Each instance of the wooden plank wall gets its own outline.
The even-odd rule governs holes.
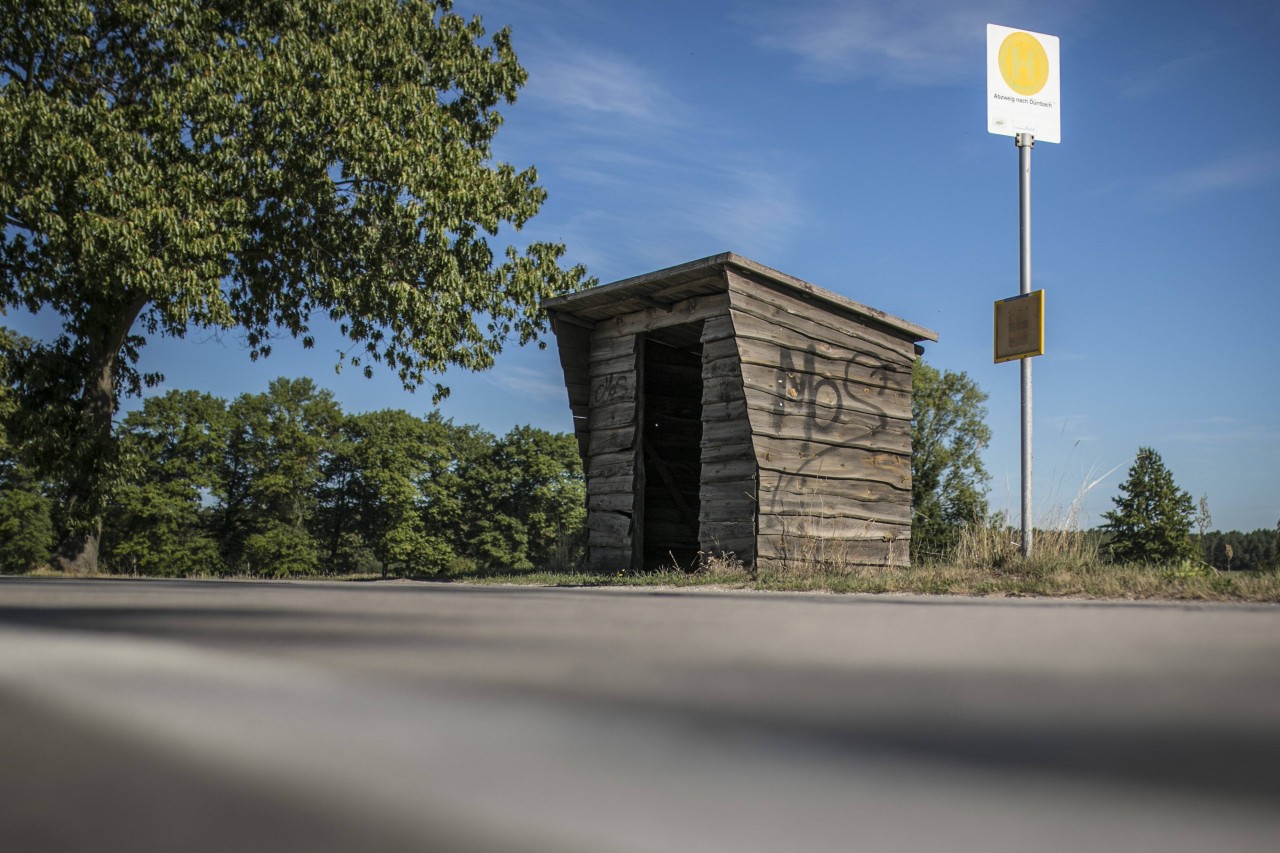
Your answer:
[[[552,314],[551,319],[553,331],[556,337],[558,354],[565,380],[580,456],[585,461],[589,454],[589,433],[588,414],[590,403],[590,354],[591,328],[569,316],[559,316]]]
[[[644,493],[643,470],[638,468],[637,428],[642,380],[638,373],[641,361],[637,350],[643,343],[636,334],[618,334],[612,330],[598,328],[592,333],[590,352],[590,405],[588,415],[589,449],[584,462],[587,480],[588,569],[595,571],[613,572],[632,568],[635,557],[633,550],[634,533],[644,506],[635,497]]]
[[[752,447],[739,353],[730,316],[726,312],[704,322],[701,338],[703,349],[702,439],[701,454],[702,470],[699,499],[699,536],[701,549],[706,553],[720,555],[731,553],[748,565],[755,560],[757,483],[758,469]]]
[[[731,315],[754,454],[760,467],[757,564],[793,571],[812,565],[828,568],[907,564],[910,533],[910,463],[911,369],[915,358],[914,341],[852,315],[844,316],[775,285],[728,270]]]

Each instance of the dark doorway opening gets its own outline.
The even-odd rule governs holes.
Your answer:
[[[643,344],[643,379],[641,447],[644,464],[644,498],[641,550],[644,568],[653,569],[675,565],[688,569],[695,563],[699,546],[699,497],[701,473],[702,403],[702,322],[677,325],[648,333]]]

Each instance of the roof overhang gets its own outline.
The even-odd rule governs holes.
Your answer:
[[[554,317],[573,318],[578,324],[589,325],[648,308],[667,308],[692,298],[726,291],[728,284],[726,271],[733,270],[747,277],[765,281],[795,292],[810,301],[857,316],[893,331],[915,342],[939,340],[936,332],[852,300],[733,253],[723,253],[676,266],[546,300],[542,307]]]

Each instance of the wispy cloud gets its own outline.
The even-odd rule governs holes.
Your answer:
[[[1274,446],[1280,439],[1280,431],[1273,426],[1255,423],[1238,418],[1215,418],[1189,422],[1187,428],[1159,437],[1161,442],[1178,442],[1196,445],[1207,445],[1215,449],[1237,452],[1244,448],[1252,446]]]
[[[1147,193],[1156,198],[1173,201],[1209,193],[1251,188],[1271,181],[1280,176],[1280,149],[1253,151],[1229,156],[1201,165],[1151,179],[1146,186]]]
[[[622,169],[617,161],[599,169],[602,176],[609,167],[611,204],[580,215],[566,227],[565,236],[593,269],[611,269],[632,272],[728,250],[763,259],[784,246],[806,227],[805,208],[792,176],[773,164],[723,152],[692,156],[669,150],[665,159],[632,164]],[[582,164],[595,173],[595,164]]]
[[[804,215],[798,185],[806,167],[789,152],[755,151],[744,145],[741,126],[712,108],[694,109],[683,91],[634,58],[561,39],[530,59],[529,101],[545,117],[541,124],[546,152],[538,162],[545,178],[554,175],[557,192],[580,201],[571,218],[557,226],[558,238],[573,246],[575,257],[606,278],[615,270],[620,276],[726,249],[765,257],[803,230]]]
[[[805,75],[828,81],[871,79],[891,85],[908,86],[969,85],[973,77],[983,74],[981,58],[986,23],[1014,20],[1027,6],[1016,0],[990,0],[986,2],[958,2],[954,0],[898,0],[889,4],[880,0],[823,0],[783,6],[774,3],[747,6],[738,18],[747,28],[755,30],[758,44],[796,56]]]
[[[567,46],[552,53],[535,54],[526,61],[530,71],[530,81],[524,93],[526,97],[542,101],[565,113],[592,117],[597,120],[603,117],[650,123],[667,123],[675,119],[676,101],[661,80],[653,73],[624,57],[607,52],[576,49]]]
[[[515,397],[531,400],[561,400],[565,393],[563,384],[559,381],[557,376],[548,375],[546,371],[515,365],[505,365],[501,371],[491,371],[483,375],[486,382],[510,392]]]

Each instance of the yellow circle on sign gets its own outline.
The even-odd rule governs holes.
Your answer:
[[[1023,95],[1034,95],[1041,91],[1047,82],[1049,74],[1049,61],[1043,46],[1035,37],[1025,32],[1014,32],[1005,38],[998,51],[998,64],[1001,75],[1007,85],[1016,92]]]

